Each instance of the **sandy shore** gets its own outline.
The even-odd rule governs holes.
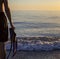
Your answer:
[[[52,51],[48,52],[44,51],[36,52],[38,51],[17,51],[16,56],[15,54],[14,58],[11,57],[12,53],[11,54],[9,58],[10,59],[60,59],[60,51]],[[8,52],[7,50],[7,54],[8,56]]]

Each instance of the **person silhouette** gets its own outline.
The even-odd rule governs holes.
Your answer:
[[[8,19],[8,20],[10,24],[12,29],[14,30],[14,26],[11,19],[11,15],[10,10],[8,4],[8,0],[0,0],[0,59],[6,59],[5,46],[5,42],[8,41],[8,28],[7,17]]]

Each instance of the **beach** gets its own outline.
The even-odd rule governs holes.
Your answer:
[[[56,50],[58,51],[39,51],[41,52],[33,51],[17,51],[16,55],[12,58],[11,55],[13,54],[10,55],[9,59],[60,59],[60,51]],[[7,53],[8,55],[8,50]]]

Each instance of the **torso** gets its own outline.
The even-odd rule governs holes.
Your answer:
[[[0,0],[0,12],[3,12],[3,0]]]

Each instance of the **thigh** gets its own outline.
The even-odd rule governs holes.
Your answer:
[[[2,42],[0,42],[0,55],[3,53],[4,49],[4,43]]]
[[[0,59],[3,58],[1,59],[5,59],[5,50],[4,43],[2,42],[0,42]]]
[[[0,54],[4,49],[4,42],[0,42]]]

